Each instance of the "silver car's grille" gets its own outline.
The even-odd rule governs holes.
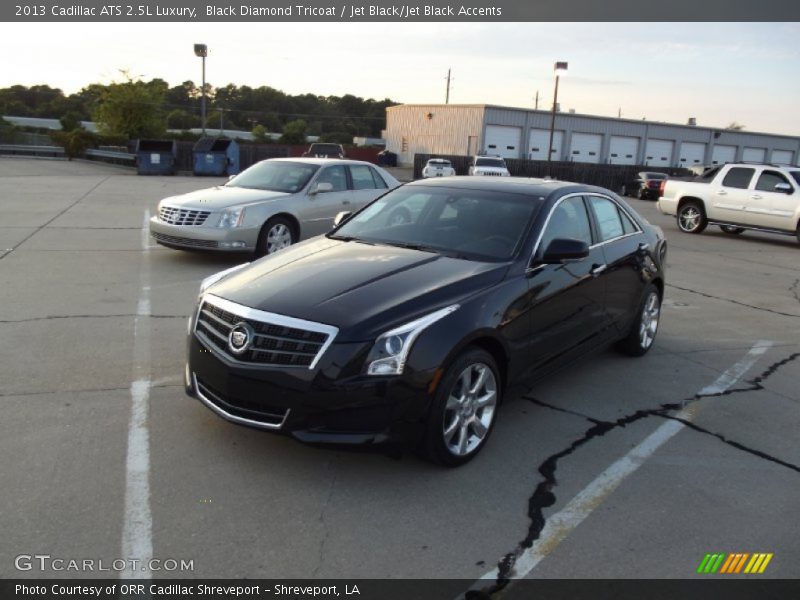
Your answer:
[[[203,240],[180,237],[172,236],[156,232],[151,232],[151,236],[158,241],[158,242],[168,246],[172,245],[177,246],[182,246],[204,248],[218,248],[218,242],[211,240]]]
[[[203,225],[210,214],[210,211],[205,211],[181,208],[169,206],[162,206],[159,210],[159,216],[160,220],[168,224],[186,226],[198,226]]]
[[[221,352],[231,359],[240,362],[265,366],[313,368],[338,332],[338,328],[266,312],[239,305],[215,296],[206,295],[199,310],[194,331],[202,341]],[[248,340],[244,351],[234,352],[229,341],[231,330],[239,324],[246,324],[252,332],[252,339]]]

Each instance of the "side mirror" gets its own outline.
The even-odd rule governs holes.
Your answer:
[[[339,226],[345,222],[354,214],[350,211],[342,211],[337,214],[333,222],[334,228]]]
[[[551,241],[551,242],[545,250],[541,262],[544,264],[559,264],[567,262],[574,262],[579,261],[585,258],[589,255],[589,246],[586,242],[575,239],[565,238],[558,238]]]
[[[787,183],[779,183],[774,186],[774,191],[780,193],[784,193],[788,195],[793,193],[793,189],[791,185]]]
[[[314,184],[311,189],[309,193],[311,195],[315,195],[319,193],[324,193],[333,191],[333,184],[329,182],[319,182]]]
[[[229,175],[228,177],[228,181],[230,181],[237,175]]]

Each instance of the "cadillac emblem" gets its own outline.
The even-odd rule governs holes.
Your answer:
[[[250,348],[254,337],[254,331],[252,327],[245,322],[239,322],[231,329],[228,338],[228,346],[231,352],[237,355],[240,355]]]

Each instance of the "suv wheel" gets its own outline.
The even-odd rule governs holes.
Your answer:
[[[679,208],[677,215],[677,223],[680,230],[686,233],[700,233],[707,227],[707,219],[703,207],[698,203],[694,201],[688,201]]]
[[[484,350],[472,347],[460,355],[449,367],[442,378],[427,420],[424,452],[427,458],[441,465],[452,467],[461,465],[474,458],[484,446],[492,430],[501,396],[500,380],[497,366],[492,356]]]

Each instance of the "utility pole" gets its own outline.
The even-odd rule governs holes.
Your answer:
[[[562,72],[566,72],[568,66],[567,62],[556,61],[554,68],[555,76],[555,83],[554,96],[551,115],[549,142],[547,150],[548,176],[550,173],[549,169],[551,160],[553,146],[554,130],[558,91],[559,77]]]
[[[535,110],[538,110],[539,100],[539,92],[537,89],[535,97]]]
[[[205,60],[207,56],[207,45],[203,44],[194,44],[194,54],[202,59],[202,85],[201,92],[202,90],[201,103],[201,116],[203,137],[206,133],[206,93],[205,74],[206,76]]]
[[[450,87],[451,75],[451,70],[449,67],[448,69],[446,91],[446,99],[445,104],[449,104]]]
[[[618,118],[621,118],[621,107],[619,107],[618,112]]]

